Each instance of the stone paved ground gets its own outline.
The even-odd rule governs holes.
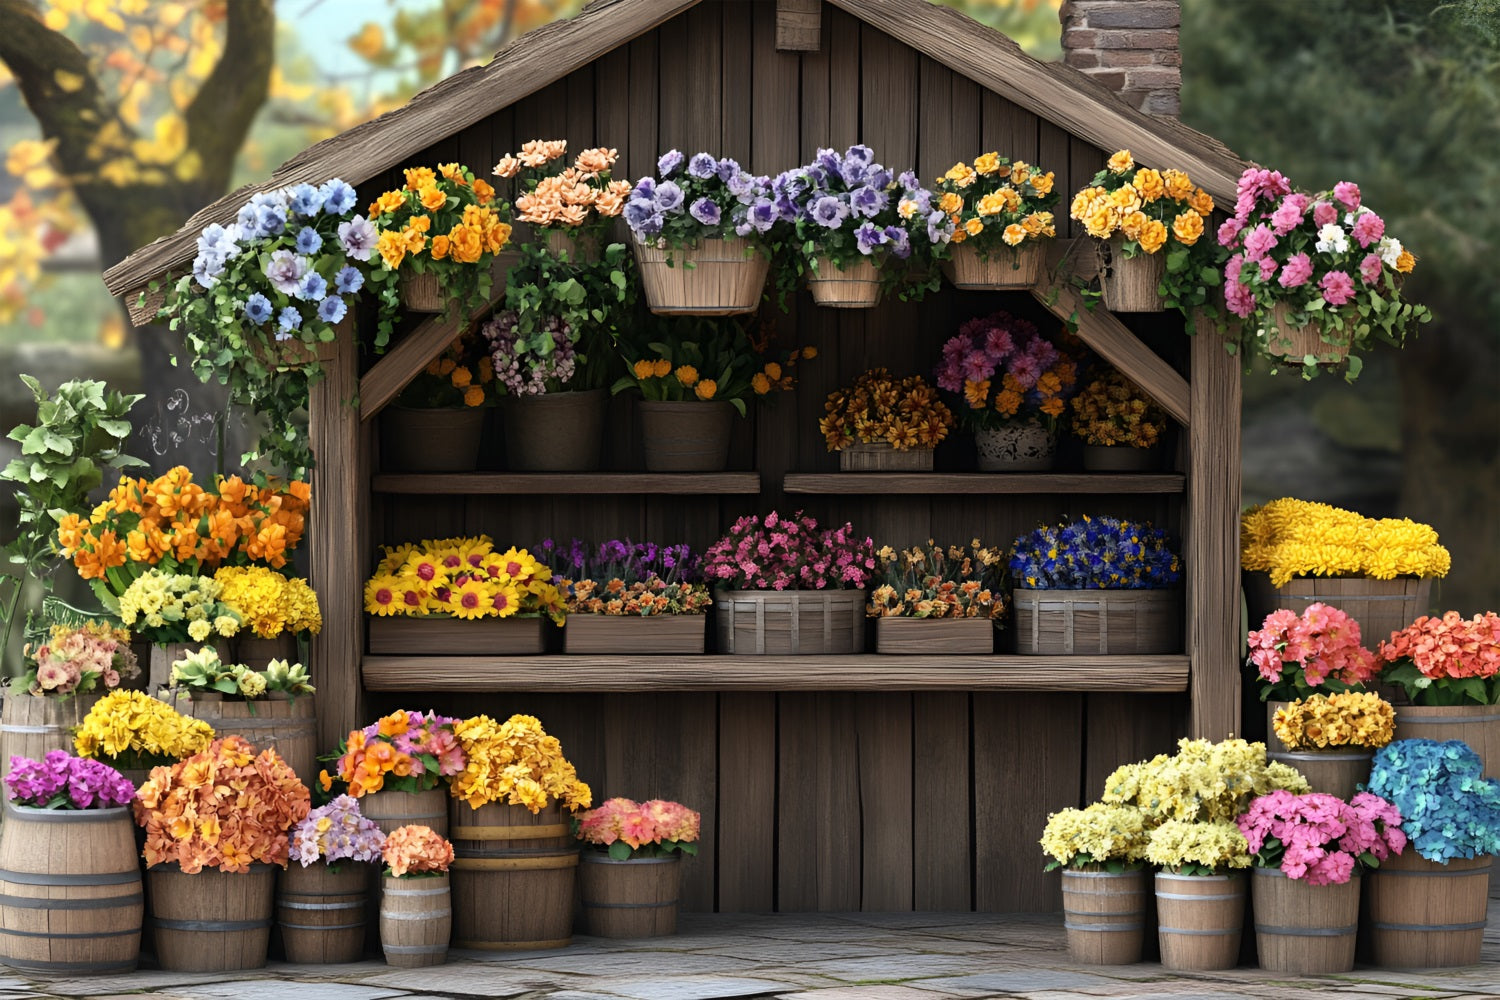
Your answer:
[[[376,962],[337,966],[274,965],[252,973],[190,974],[144,971],[127,976],[69,980],[0,976],[0,1000],[28,1000],[39,997],[148,997],[157,1000],[464,1000],[475,998],[535,1000],[937,1000],[944,998],[1193,998],[1197,1000],[1311,1000],[1315,998],[1421,998],[1425,1000],[1500,997],[1500,900],[1492,903],[1483,964],[1460,970],[1412,973],[1360,968],[1348,975],[1293,980],[1249,968],[1203,975],[1172,975],[1155,964],[1105,968],[1076,965],[1068,959],[1058,918],[964,914],[730,915],[684,915],[678,936],[646,942],[614,942],[580,937],[566,950],[500,954],[452,952],[447,965],[435,969],[397,970]]]

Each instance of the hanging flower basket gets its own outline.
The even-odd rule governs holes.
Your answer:
[[[867,258],[860,258],[840,268],[829,257],[817,257],[807,279],[807,284],[815,303],[820,306],[836,308],[871,308],[878,304],[880,297],[880,273],[875,263]]]
[[[1139,253],[1127,259],[1123,252],[1124,237],[1119,233],[1107,240],[1097,242],[1099,257],[1099,273],[1105,308],[1112,312],[1160,312],[1166,308],[1157,289],[1166,273],[1165,252]]]
[[[758,309],[770,267],[770,258],[752,251],[749,241],[736,237],[701,239],[695,244],[672,249],[657,242],[634,240],[634,250],[647,302],[653,313],[664,315],[725,316],[752,313]]]
[[[943,271],[955,288],[966,290],[1029,290],[1036,286],[1042,271],[1043,248],[1042,243],[1030,238],[1019,247],[1007,247],[992,249],[987,256],[982,256],[976,248],[966,242],[953,247],[951,258],[943,263]]]

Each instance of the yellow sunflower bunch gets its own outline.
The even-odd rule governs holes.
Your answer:
[[[591,787],[579,780],[574,765],[565,758],[559,741],[545,732],[538,718],[517,714],[500,724],[484,714],[458,722],[454,731],[467,763],[464,770],[449,781],[452,797],[468,802],[473,809],[492,802],[524,806],[535,814],[553,801],[573,812],[592,805]]]
[[[366,612],[378,617],[447,615],[466,620],[544,614],[561,626],[565,617],[565,598],[552,580],[550,569],[524,549],[496,551],[489,535],[431,540],[385,548],[385,555],[364,590]]]
[[[1246,570],[1269,573],[1272,585],[1282,586],[1296,576],[1309,575],[1327,576],[1356,575],[1388,580],[1400,576],[1443,577],[1451,568],[1451,556],[1432,527],[1406,519],[1375,519],[1325,504],[1287,497],[1248,509],[1241,518],[1241,562]]]
[[[262,567],[221,567],[213,577],[221,588],[220,599],[239,613],[242,627],[248,626],[255,635],[264,638],[274,638],[284,631],[294,633],[305,631],[315,634],[321,630],[322,620],[316,594],[304,578],[290,578]]]
[[[953,424],[952,413],[939,397],[936,389],[919,376],[910,376],[897,380],[884,368],[874,368],[862,374],[851,388],[835,390],[825,401],[826,416],[819,423],[830,451],[840,451],[856,443],[888,443],[898,451],[933,448],[946,437]]]
[[[1105,240],[1118,233],[1123,234],[1126,250],[1156,254],[1170,241],[1185,247],[1193,247],[1205,233],[1205,220],[1214,210],[1213,198],[1200,187],[1195,186],[1186,172],[1173,169],[1161,170],[1137,166],[1129,150],[1120,150],[1109,159],[1106,169],[1097,174],[1089,185],[1074,196],[1070,210],[1070,217],[1082,222],[1089,236]]]
[[[1014,162],[992,151],[975,158],[972,164],[960,161],[937,180],[938,207],[948,214],[955,227],[952,241],[956,244],[974,239],[981,252],[1002,246],[1016,247],[1027,241],[1056,236],[1054,215],[1048,208],[1057,200],[1054,191],[1055,174],[1018,160]]]
[[[166,704],[140,691],[117,689],[95,703],[75,733],[74,747],[79,756],[103,760],[117,767],[129,767],[166,762],[191,756],[205,749],[215,739],[212,727],[200,720],[184,716]]]
[[[1071,426],[1075,434],[1088,445],[1121,446],[1143,449],[1155,446],[1166,428],[1166,417],[1163,411],[1133,383],[1116,370],[1094,380],[1071,402],[1074,415]]]
[[[1379,750],[1394,739],[1395,714],[1393,706],[1374,692],[1350,692],[1328,694],[1319,693],[1293,702],[1277,711],[1272,723],[1276,736],[1293,751],[1345,746],[1359,746]]]

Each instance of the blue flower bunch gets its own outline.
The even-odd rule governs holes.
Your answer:
[[[1431,862],[1445,863],[1450,859],[1500,854],[1500,781],[1484,778],[1482,759],[1463,741],[1436,742],[1424,738],[1392,742],[1375,754],[1367,790],[1395,804],[1403,819],[1401,828],[1420,855]]]
[[[691,245],[702,239],[738,236],[749,240],[759,249],[768,253],[787,228],[787,220],[772,199],[770,178],[745,171],[737,161],[700,152],[688,157],[674,148],[658,158],[658,177],[642,177],[633,188],[622,213],[635,238],[642,243],[661,243],[673,248]]]
[[[1174,585],[1181,580],[1181,560],[1169,547],[1166,533],[1148,524],[1108,517],[1087,517],[1055,527],[1042,527],[1016,538],[1008,564],[1015,586],[1033,589],[1159,589]]]

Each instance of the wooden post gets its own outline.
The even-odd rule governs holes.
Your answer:
[[[776,49],[780,51],[818,51],[820,47],[821,21],[822,17],[821,6],[822,0],[777,0],[776,17]]]
[[[318,750],[330,753],[350,730],[363,723],[360,665],[363,651],[363,562],[365,521],[368,516],[367,479],[357,398],[359,386],[358,349],[354,322],[350,318],[341,323],[321,380],[310,388],[309,433],[316,464],[312,475],[310,581],[317,592],[323,618],[323,630],[311,640],[311,670],[317,690]]]
[[[1187,648],[1190,655],[1190,735],[1218,740],[1240,731],[1240,681],[1239,516],[1241,500],[1241,383],[1238,357],[1229,355],[1211,322],[1199,321],[1191,342],[1191,407],[1186,520]]]

